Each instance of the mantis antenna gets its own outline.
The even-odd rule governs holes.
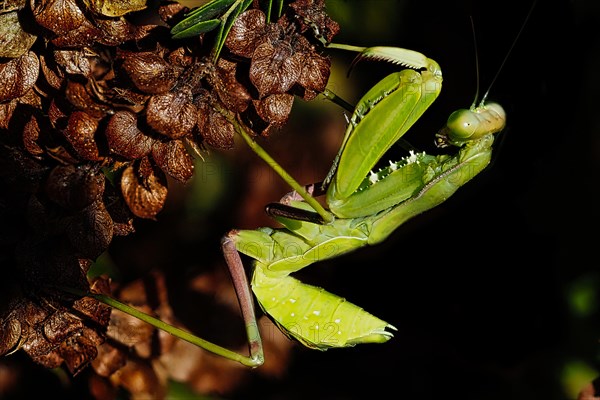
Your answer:
[[[534,0],[517,34],[504,58],[502,62],[490,84],[487,90],[483,96],[479,106],[483,106],[492,87],[499,75],[510,55],[522,32],[530,17],[537,2],[537,0]],[[479,76],[479,70],[477,66],[477,78]],[[478,94],[477,94],[473,105],[475,105]],[[477,92],[479,89],[479,78],[478,78],[478,87]],[[476,61],[477,59],[477,51],[476,53]]]
[[[480,84],[480,76],[478,56],[476,33],[473,18],[471,14],[470,18],[473,40],[475,59],[476,84],[476,91],[473,102],[470,108],[476,108],[477,100],[479,96]]]
[[[486,105],[486,100],[491,88],[497,79],[530,17],[537,1],[538,0],[534,0],[517,34],[498,69],[487,90],[478,105],[476,106],[479,89],[479,70],[477,58],[477,49],[475,49],[476,70],[477,78],[477,87],[475,99],[473,103],[469,109],[461,109],[457,110],[451,114],[445,127],[440,130],[436,135],[436,145],[439,147],[445,147],[449,144],[460,145],[484,136],[501,131],[505,127],[506,119],[506,114],[503,108],[499,104],[492,102]],[[474,28],[473,35],[475,37]]]

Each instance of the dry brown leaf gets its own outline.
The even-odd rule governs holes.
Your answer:
[[[95,139],[96,131],[98,127],[98,120],[85,112],[81,111],[74,111],[69,117],[67,127],[64,133],[64,136],[73,148],[78,156],[85,160],[94,161],[100,161],[103,157],[100,156],[98,146]]]

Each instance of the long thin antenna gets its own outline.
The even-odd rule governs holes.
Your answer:
[[[531,6],[527,15],[510,47],[503,60],[499,68],[488,89],[482,98],[481,103],[480,101],[480,106],[483,106],[487,97],[492,86],[495,82],[499,75],[509,56],[512,51],[524,28],[538,0],[534,0]]]
[[[479,68],[478,53],[476,36],[473,18],[471,14],[470,19],[471,24],[473,39],[475,59],[476,79],[476,91],[474,100],[471,106],[471,109],[475,108],[478,99],[480,87],[480,73]]]

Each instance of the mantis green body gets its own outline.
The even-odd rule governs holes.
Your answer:
[[[272,207],[267,210],[284,227],[279,229],[233,230],[222,239],[222,246],[240,301],[250,343],[250,358],[258,363],[262,362],[262,354],[252,302],[244,300],[250,297],[240,253],[253,258],[251,289],[259,304],[284,333],[311,348],[322,350],[352,346],[362,343],[383,343],[392,337],[393,326],[344,299],[321,288],[305,284],[290,275],[318,261],[339,256],[367,245],[375,245],[383,241],[406,221],[442,203],[487,166],[492,154],[493,133],[502,130],[505,121],[503,109],[496,103],[454,113],[448,125],[437,135],[447,143],[459,147],[454,155],[432,155],[412,152],[404,158],[376,172],[371,170],[390,147],[402,137],[437,97],[441,90],[442,74],[437,63],[416,52],[398,48],[376,47],[368,49],[338,46],[345,49],[359,50],[362,57],[378,58],[396,62],[419,70],[407,69],[388,75],[365,94],[354,109],[341,148],[325,181],[327,210],[323,211],[297,198],[310,199],[303,193],[288,197],[285,207]],[[480,129],[471,127],[478,118],[492,121]],[[451,122],[456,120],[470,122],[466,133],[464,124]],[[248,142],[252,141],[242,129],[237,129]],[[305,217],[317,213],[323,217]]]

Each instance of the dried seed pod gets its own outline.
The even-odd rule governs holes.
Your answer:
[[[91,77],[92,69],[91,63],[83,50],[55,50],[53,53],[53,60],[68,74],[82,75],[86,77]]]
[[[62,109],[65,108],[64,102],[62,103],[57,102],[56,99],[52,99],[49,106],[47,112],[49,121],[53,128],[61,130],[66,128],[68,119],[68,114]]]
[[[5,12],[0,14],[0,57],[13,58],[19,57],[26,53],[32,46],[37,39],[37,36],[24,31],[19,20],[19,12],[15,10],[13,11],[5,10]]]
[[[152,157],[163,171],[174,178],[185,183],[193,176],[194,165],[192,157],[190,156],[181,140],[172,140],[167,142],[156,142],[152,149]]]
[[[197,123],[200,134],[206,143],[213,147],[221,149],[231,149],[234,145],[234,137],[235,133],[233,125],[220,113],[213,108],[208,101],[202,101],[198,103],[199,108],[197,116]]]
[[[190,134],[196,124],[196,118],[197,110],[193,103],[193,98],[190,90],[181,90],[152,96],[148,102],[146,109],[146,121],[148,125],[161,134],[173,139],[177,139]]]
[[[4,103],[0,103],[0,129],[8,129],[11,120],[14,112],[17,106],[17,101],[13,99],[12,101]]]
[[[166,92],[174,86],[177,76],[174,69],[159,55],[154,52],[140,52],[136,53],[130,52],[119,52],[119,59],[123,59],[122,68],[135,86],[144,93],[153,94],[158,94]]]
[[[4,63],[0,63],[0,103],[8,100],[17,98],[22,96],[33,87],[38,77],[39,65],[39,61],[35,53],[29,51],[21,56]]]
[[[105,131],[106,138],[107,138],[110,151],[115,154],[119,155],[129,160],[140,159],[150,153],[155,140],[138,129],[137,124],[137,118],[134,113],[127,111],[118,111],[110,119]]]
[[[303,99],[307,101],[311,100],[316,97],[317,94],[322,92],[325,90],[330,74],[331,60],[311,50],[311,51],[303,53],[302,70],[297,82],[304,90]],[[294,42],[295,45],[305,41],[307,45],[308,42],[303,36],[299,36],[299,40]]]
[[[241,113],[246,110],[251,100],[251,96],[245,86],[238,82],[235,76],[236,72],[235,65],[227,65],[227,69],[219,67],[216,68],[214,73],[210,75],[210,82],[219,99],[225,106],[229,110],[235,113]],[[220,66],[226,63],[220,62]]]
[[[104,36],[104,32],[87,19],[85,19],[80,26],[61,35],[52,39],[51,43],[57,47],[62,48],[78,48],[92,46],[100,39]]]
[[[104,340],[97,332],[89,328],[85,327],[81,333],[71,336],[61,344],[58,353],[63,360],[67,368],[72,375],[75,375],[79,372],[95,358],[98,354],[97,345],[101,344]]]
[[[4,355],[16,350],[21,339],[21,334],[22,334],[20,322],[16,319],[6,319],[0,326],[0,356]]]
[[[167,183],[165,175],[160,169],[153,166],[148,158],[144,157],[137,163],[126,168],[123,172],[121,179],[121,189],[126,202],[133,214],[141,218],[154,219],[162,209],[165,203],[167,194]]]
[[[35,116],[31,116],[30,120],[26,123],[23,129],[23,144],[26,150],[31,154],[35,156],[41,156],[45,151],[38,143],[38,141],[40,134],[39,118]]]
[[[172,20],[176,17],[181,16],[190,10],[182,4],[178,2],[172,1],[163,1],[158,8],[158,13],[162,21],[171,24]]]
[[[114,19],[95,19],[96,26],[103,32],[102,36],[98,38],[98,42],[107,46],[117,46],[126,41],[136,39],[138,33],[135,25],[134,25],[124,18],[118,18]]]
[[[56,90],[60,89],[64,80],[64,74],[58,67],[52,56],[40,55],[39,59],[40,59],[41,70],[44,77],[46,81],[50,87]]]
[[[39,0],[32,2],[32,10],[36,23],[50,30],[58,35],[63,35],[78,28],[87,20],[82,10],[77,4],[76,0]]]
[[[73,148],[78,156],[85,160],[94,161],[98,161],[104,158],[100,156],[98,146],[95,139],[95,135],[98,125],[98,120],[94,118],[85,112],[81,111],[74,111],[69,117],[66,130],[65,129],[64,136]]]
[[[326,16],[323,2],[299,1],[292,3],[296,13],[294,17],[289,19],[285,15],[275,23],[267,23],[264,14],[258,10],[248,10],[235,21],[225,43],[231,53],[251,59],[249,70],[250,81],[258,91],[258,99],[264,99],[272,95],[285,93],[299,95],[305,100],[312,100],[319,93],[325,89],[330,73],[330,60],[317,53],[314,46],[303,36],[297,33],[298,23],[302,33],[315,26],[309,18],[315,17],[320,28],[327,29],[326,35],[330,38],[338,31],[337,24]],[[263,104],[253,101],[255,109],[247,111],[242,117],[257,132],[267,135],[271,129],[284,123],[288,118],[282,114],[284,107],[280,107],[275,98]],[[226,97],[218,97],[231,111],[236,110],[229,106]],[[213,85],[219,95],[219,85]],[[256,121],[257,116],[264,121]],[[296,15],[302,16],[297,20]]]
[[[83,324],[81,320],[69,314],[60,312],[55,312],[45,319],[43,325],[43,336],[52,344],[57,344],[62,342],[74,332],[83,328]]]
[[[262,11],[255,9],[251,9],[241,14],[235,21],[224,44],[229,48],[231,52],[242,57],[251,58],[256,48],[260,43],[256,43],[264,39],[264,35],[266,23],[266,16]]]
[[[113,222],[102,201],[98,200],[93,203],[81,211],[72,218],[67,234],[72,245],[83,256],[90,259],[95,259],[108,248],[113,236]]]
[[[298,0],[289,4],[289,6],[293,9],[296,16],[298,16],[297,21],[301,25],[300,32],[303,33],[307,31],[312,31],[316,27],[318,32],[320,33],[327,42],[331,42],[340,29],[339,24],[330,18],[326,11],[325,0]]]
[[[66,165],[54,167],[47,178],[45,188],[47,196],[55,203],[66,209],[80,211],[102,198],[105,186],[105,179],[104,175],[91,166],[84,166]]]
[[[83,297],[74,301],[72,308],[77,311],[78,315],[83,316],[87,319],[93,321],[101,326],[107,326],[109,322],[112,309],[108,306],[90,297]],[[98,277],[93,279],[90,285],[90,291],[94,293],[98,293],[110,295],[111,291],[110,284],[107,278],[102,277]],[[86,264],[91,265],[91,260],[87,259],[82,259]],[[88,268],[83,268],[84,272],[87,273]]]
[[[300,76],[303,67],[302,63],[303,59],[302,55],[298,53],[294,53],[290,43],[284,41],[280,41],[274,44],[268,43],[264,43],[257,47],[253,54],[249,75],[252,82],[259,92],[259,97],[262,98],[272,94],[284,93],[291,89]]]
[[[255,100],[254,103],[257,113],[269,126],[270,129],[273,126],[282,126],[287,122],[294,100],[294,96],[286,93],[279,94],[273,94],[261,100]]]
[[[119,188],[116,188],[112,185],[106,185],[105,191],[103,196],[104,202],[113,222],[113,235],[120,236],[125,236],[136,231],[135,230],[133,224],[134,217],[123,198]],[[109,293],[110,289],[105,292]]]
[[[98,14],[110,17],[119,17],[131,12],[142,10],[146,8],[146,0],[130,0],[126,1],[120,0],[90,0],[86,1],[93,11]]]
[[[65,92],[66,99],[78,110],[86,111],[91,117],[101,118],[111,111],[109,106],[99,103],[89,92],[85,85],[71,80],[69,80],[66,87]]]

